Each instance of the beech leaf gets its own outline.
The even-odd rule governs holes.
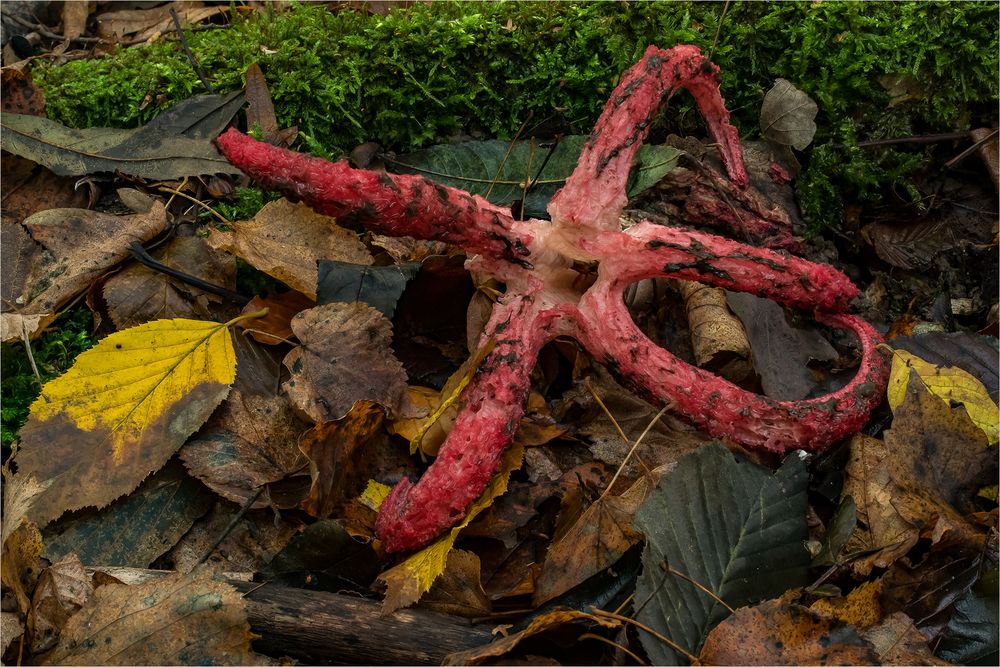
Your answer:
[[[895,411],[903,401],[913,372],[929,392],[950,404],[962,404],[972,420],[988,437],[990,444],[997,444],[1000,427],[1000,412],[982,382],[962,368],[938,366],[904,350],[894,350],[892,364],[887,392],[887,397],[890,408]]]
[[[635,525],[648,539],[643,556],[643,569],[636,586],[636,600],[650,600],[639,612],[636,619],[683,647],[689,654],[697,655],[710,630],[727,615],[725,608],[698,587],[664,569],[670,568],[701,584],[734,608],[766,599],[805,582],[810,557],[803,545],[808,536],[806,520],[808,472],[802,457],[793,452],[774,475],[765,469],[737,458],[720,444],[710,444],[683,458],[671,474],[667,474],[636,513]],[[685,659],[653,636],[640,630],[642,642],[654,664],[687,664]]]
[[[41,164],[58,175],[75,176],[103,172],[115,172],[152,180],[165,180],[216,173],[235,174],[241,173],[218,153],[210,141],[229,121],[243,103],[242,91],[225,95],[208,95],[187,100],[165,111],[145,126],[133,129],[96,128],[72,129],[48,118],[0,112],[0,145],[3,149]]]
[[[420,270],[420,264],[413,262],[378,267],[333,260],[319,260],[318,268],[317,304],[324,304],[337,302],[346,303],[361,301],[375,308],[388,318],[392,318],[397,304],[407,285]]]
[[[790,82],[779,77],[773,86],[766,94],[761,108],[760,125],[764,138],[780,145],[791,146],[798,150],[803,150],[811,143],[816,132],[815,118],[819,107],[807,94],[797,88]]]
[[[225,398],[235,375],[235,355],[227,324],[176,319],[160,320],[109,335],[91,349],[79,355],[69,371],[44,386],[38,399],[31,406],[29,420],[20,431],[21,447],[17,454],[18,476],[33,477],[46,488],[34,499],[27,516],[42,527],[65,511],[90,506],[102,507],[134,489],[149,473],[160,468]]]
[[[394,171],[422,175],[440,183],[483,196],[493,203],[506,206],[524,197],[526,185],[533,180],[538,179],[527,194],[523,209],[525,215],[532,217],[547,217],[547,203],[573,171],[588,137],[584,135],[569,135],[561,138],[553,150],[551,145],[529,140],[511,142],[498,140],[476,141],[440,145],[387,160]],[[629,182],[628,193],[631,197],[652,186],[676,166],[682,151],[666,145],[642,145],[637,152],[638,163]]]

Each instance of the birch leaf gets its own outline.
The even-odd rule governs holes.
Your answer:
[[[148,474],[160,468],[225,398],[235,377],[235,354],[226,324],[181,319],[159,320],[108,336],[95,347],[79,356],[70,371],[43,386],[40,397],[32,404],[29,420],[20,432],[22,446],[17,455],[18,476],[33,477],[45,487],[28,509],[28,517],[42,527],[65,511],[90,506],[102,507],[136,488]]]
[[[815,118],[819,107],[807,94],[797,88],[789,81],[779,78],[765,96],[761,109],[760,124],[764,138],[780,145],[793,147],[798,150],[803,150],[811,143],[816,132]]]

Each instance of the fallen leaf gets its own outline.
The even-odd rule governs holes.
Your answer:
[[[739,382],[751,374],[751,345],[740,319],[727,307],[726,290],[694,282],[677,280],[673,282],[684,301],[696,364],[701,367],[718,372],[731,381]]]
[[[161,202],[155,202],[147,213],[119,216],[82,209],[51,209],[33,215],[24,222],[24,226],[34,240],[44,248],[39,255],[28,254],[32,264],[30,272],[19,294],[11,296],[20,315],[43,315],[36,333],[54,319],[61,308],[111,267],[130,256],[128,246],[133,241],[148,241],[166,228],[166,211]]]
[[[0,611],[0,654],[6,654],[9,647],[23,636],[25,628],[18,613],[10,611]]]
[[[308,460],[312,484],[308,498],[302,503],[302,508],[312,516],[322,519],[328,518],[340,502],[357,494],[356,484],[361,481],[355,473],[360,458],[365,448],[381,431],[382,422],[385,415],[383,408],[375,402],[365,400],[355,402],[348,414],[336,421],[319,423],[301,435],[298,446]]]
[[[822,616],[804,607],[778,599],[767,601],[754,607],[741,607],[709,633],[698,657],[701,664],[712,665],[729,665],[878,664],[877,656],[870,644],[860,637],[855,629],[834,619]]]
[[[213,247],[237,255],[259,270],[283,282],[290,287],[315,300],[318,281],[317,261],[323,259],[336,260],[369,266],[372,262],[371,255],[355,233],[338,226],[333,218],[315,213],[304,204],[293,204],[284,198],[268,204],[251,220],[233,222],[231,231],[212,230],[207,242]]]
[[[880,579],[866,582],[851,591],[846,597],[828,598],[820,598],[809,606],[811,610],[825,616],[833,617],[858,629],[863,630],[873,626],[882,620],[884,614],[881,603],[881,597],[884,591],[884,582]]]
[[[482,494],[469,508],[464,519],[436,541],[410,556],[404,561],[380,574],[378,578],[387,588],[382,607],[382,614],[389,614],[396,610],[410,606],[419,600],[446,568],[448,557],[461,530],[498,497],[506,491],[510,474],[520,467],[523,457],[523,448],[514,444],[505,452],[498,472],[493,477]]]
[[[598,572],[614,564],[632,546],[640,541],[643,535],[632,527],[634,514],[645,499],[658,476],[651,479],[641,478],[620,496],[602,495],[583,512],[567,531],[553,540],[536,581],[536,589],[533,599],[533,605],[538,606],[572,588]]]
[[[5,67],[0,72],[2,76],[2,111],[8,113],[44,116],[45,98],[44,91],[35,84],[28,69]],[[3,206],[7,207],[6,197]]]
[[[66,374],[46,384],[31,408],[29,419],[20,432],[21,446],[16,456],[19,476],[36,478],[46,487],[35,499],[27,515],[42,526],[69,510],[90,506],[102,507],[132,490],[151,472],[160,468],[226,397],[235,374],[235,356],[227,324],[178,319],[157,321],[110,335],[79,356]]]
[[[211,508],[213,496],[201,483],[185,474],[183,466],[176,461],[170,461],[161,469],[145,480],[136,490],[99,511],[70,515],[47,526],[43,532],[45,546],[44,555],[52,561],[74,553],[86,563],[145,568],[174,545],[196,520]]]
[[[76,187],[77,178],[62,176],[58,176],[49,170],[27,159],[12,155],[5,156],[0,166],[3,182],[2,189],[3,195],[2,218],[5,223],[21,223],[30,216],[41,211],[54,208],[93,208],[94,191],[87,187]],[[0,71],[7,72],[7,68]]]
[[[938,656],[955,664],[972,664],[991,665],[995,663],[1000,652],[1000,610],[997,593],[997,570],[995,566],[983,575],[973,588],[955,603],[954,611],[942,635],[936,651]]]
[[[251,337],[258,342],[267,345],[278,345],[287,342],[294,337],[290,322],[295,315],[316,305],[315,301],[300,292],[294,290],[278,294],[273,294],[266,297],[255,296],[242,310],[240,314],[247,315],[268,308],[268,314],[264,317],[241,321],[238,326],[247,330]]]
[[[25,288],[32,272],[43,251],[42,247],[34,241],[26,229],[19,222],[10,222],[5,219],[0,225],[0,256],[4,269],[4,279],[0,285],[0,307],[4,313],[16,310],[27,302]]]
[[[291,377],[283,386],[292,402],[315,422],[333,421],[346,415],[357,400],[374,401],[386,407],[392,415],[400,415],[406,396],[406,377],[402,367],[390,348],[392,334],[390,322],[375,309],[363,303],[342,304],[333,303],[300,312],[291,321],[292,329],[301,343],[285,357],[284,364],[291,373]]]
[[[873,646],[878,657],[876,664],[883,665],[950,665],[951,663],[934,656],[928,644],[928,638],[919,631],[909,617],[899,611],[887,616],[881,623],[862,632],[861,636]]]
[[[6,342],[16,340],[29,340],[32,334],[40,329],[42,320],[47,318],[49,314],[29,315],[22,315],[15,313],[2,313],[0,316],[0,342]]]
[[[885,568],[905,553],[923,536],[935,544],[950,532],[949,539],[966,544],[981,544],[981,534],[959,513],[973,508],[972,500],[980,486],[996,477],[997,463],[994,451],[989,448],[985,434],[972,423],[964,409],[953,408],[928,392],[921,382],[910,380],[904,402],[897,408],[892,427],[884,433],[884,442],[859,434],[853,439],[842,494],[852,496],[857,504],[858,526],[848,546],[849,552],[875,552],[851,564],[859,575],[866,576],[872,567]]]
[[[392,318],[398,301],[408,283],[416,275],[420,268],[420,264],[410,263],[401,265],[373,266],[348,262],[321,259],[318,263],[317,303],[321,305],[334,302],[344,303],[363,302],[375,308],[388,318]]]
[[[228,399],[199,432],[180,449],[179,455],[191,474],[221,496],[241,505],[245,503],[263,486],[304,470],[307,462],[296,446],[296,441],[306,428],[283,396],[248,394],[234,388]],[[263,496],[251,506],[260,508],[270,505],[269,499]]]
[[[86,24],[90,11],[91,7],[89,2],[80,3],[69,2],[71,3],[64,3],[62,11],[63,25],[63,38],[70,39],[83,35],[86,29]]]
[[[129,328],[155,319],[188,318],[211,319],[209,302],[218,302],[220,298],[141,264],[134,263],[107,279],[104,285],[103,294],[111,318],[118,329]],[[207,282],[232,290],[236,288],[236,263],[233,257],[212,249],[199,236],[175,237],[169,244],[153,253],[153,257],[165,265]]]
[[[765,139],[784,146],[791,146],[800,151],[805,149],[811,143],[816,132],[815,118],[818,112],[818,106],[808,95],[783,78],[778,78],[773,86],[765,95],[760,114],[760,126]]]
[[[445,570],[435,581],[428,592],[421,597],[419,607],[440,613],[469,618],[488,616],[493,611],[481,583],[481,567],[479,558],[476,554],[464,550],[454,549],[449,553]]]
[[[154,664],[200,665],[205,664],[256,664],[256,657],[249,646],[253,637],[247,619],[246,604],[239,592],[205,568],[187,575],[173,574],[151,583],[134,585],[106,584],[98,588],[83,607],[73,615],[63,629],[57,647],[43,659],[45,665],[76,664],[133,665]]]
[[[74,554],[69,554],[45,569],[40,577],[32,599],[31,626],[31,649],[33,653],[39,654],[55,646],[62,630],[69,618],[85,604],[94,591],[94,587],[79,557]]]
[[[948,366],[961,368],[974,376],[986,387],[991,398],[996,402],[1000,391],[1000,344],[995,337],[963,332],[930,332],[920,335],[895,337],[891,344],[894,349],[902,349],[935,365],[943,367]]]
[[[635,515],[634,525],[646,536],[643,569],[636,586],[636,600],[650,600],[639,610],[636,619],[670,639],[691,654],[697,655],[708,632],[728,613],[725,607],[703,590],[670,571],[676,571],[699,583],[732,607],[762,600],[805,582],[809,560],[804,544],[807,537],[806,514],[807,467],[799,454],[790,454],[776,474],[736,457],[719,444],[706,445],[682,459],[673,471],[663,478]],[[653,663],[668,664],[683,658],[652,635],[640,629],[640,639]]]
[[[0,563],[0,575],[6,595],[12,593],[17,603],[17,610],[26,615],[30,609],[32,593],[36,586],[39,577],[44,568],[44,563],[40,558],[42,550],[41,534],[35,524],[25,521],[18,521],[4,513],[4,529],[10,532],[4,538]],[[9,492],[11,484],[5,484],[5,494]],[[8,522],[12,522],[14,526],[8,526]]]
[[[727,302],[743,322],[751,345],[753,366],[761,378],[761,382],[765,395],[778,400],[797,400],[807,397],[817,384],[815,376],[808,365],[810,361],[830,361],[838,358],[837,352],[818,331],[792,327],[787,321],[784,308],[773,301],[745,293],[727,293]]]
[[[210,141],[214,136],[203,132],[210,127],[218,134],[241,107],[243,100],[242,91],[225,95],[205,95],[186,100],[165,111],[145,126],[133,129],[94,128],[73,129],[51,120],[34,116],[0,113],[0,145],[3,149],[35,161],[61,176],[75,176],[103,172],[117,172],[150,180],[168,180],[215,173],[236,174],[241,173],[219,154]]]
[[[270,143],[277,143],[279,136],[278,122],[263,72],[259,64],[253,63],[246,70],[246,95],[248,106],[246,113],[247,127],[259,129],[261,139]]]
[[[505,656],[518,646],[523,640],[560,627],[581,622],[594,626],[614,629],[620,626],[619,621],[584,612],[572,610],[555,610],[543,614],[537,617],[523,630],[494,641],[481,647],[448,655],[442,664],[447,665],[475,665],[482,664],[490,658]]]
[[[887,397],[890,408],[895,411],[905,398],[907,387],[914,372],[929,392],[951,405],[962,404],[973,422],[985,433],[991,444],[997,444],[1000,427],[1000,410],[989,394],[982,382],[961,368],[951,367],[940,367],[924,360],[904,350],[894,350],[887,392]]]

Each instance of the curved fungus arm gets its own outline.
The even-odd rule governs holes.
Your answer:
[[[539,315],[533,299],[525,296],[496,307],[487,329],[497,342],[494,349],[487,357],[467,391],[464,406],[458,415],[452,431],[442,445],[436,459],[414,485],[406,477],[396,485],[380,507],[375,530],[388,553],[420,548],[465,517],[468,508],[482,493],[499,467],[503,452],[511,442],[524,412],[531,383],[531,373],[541,347],[555,335]]]
[[[620,82],[609,98],[573,173],[549,204],[548,211],[554,222],[607,230],[619,229],[618,216],[627,203],[625,189],[633,157],[645,138],[661,102],[678,88],[685,88],[692,94],[722,152],[722,156],[731,180],[741,187],[748,185],[737,131],[731,124],[718,84],[718,67],[706,59],[696,46],[680,45],[666,50],[650,45],[642,59],[623,74]]]
[[[492,204],[481,197],[413,175],[398,175],[352,168],[345,161],[331,162],[261,142],[230,128],[216,140],[217,147],[232,164],[265,187],[278,191],[295,201],[301,200],[318,212],[326,215],[356,219],[371,231],[392,236],[403,236],[454,243],[468,251],[506,259],[522,266],[529,266],[531,237],[522,225],[515,231],[509,210]]]

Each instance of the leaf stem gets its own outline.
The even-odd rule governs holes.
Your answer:
[[[673,650],[687,658],[692,665],[701,665],[699,659],[672,640],[646,625],[634,619],[622,615],[607,611],[594,607],[591,612],[597,616],[602,616],[623,622],[632,624],[648,633],[669,646]]]

